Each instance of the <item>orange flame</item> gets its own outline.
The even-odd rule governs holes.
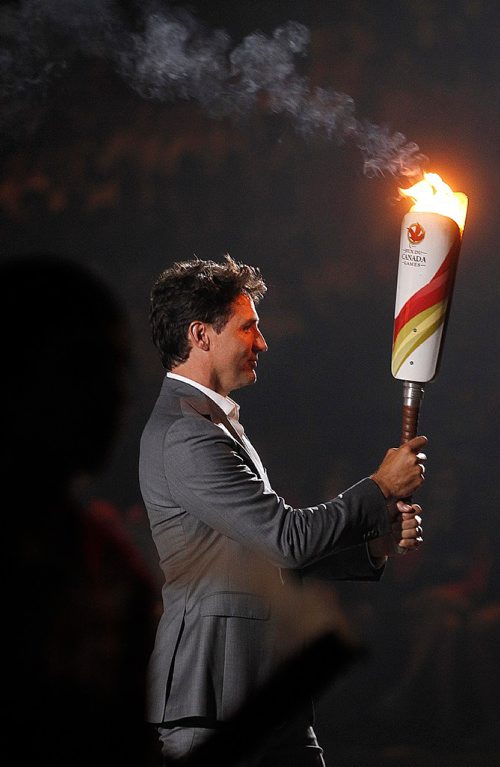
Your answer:
[[[419,212],[434,212],[448,217],[456,222],[461,232],[463,232],[467,212],[468,200],[467,196],[461,192],[455,192],[435,173],[424,173],[424,178],[407,189],[399,189],[401,194],[414,200],[414,204],[409,210]]]

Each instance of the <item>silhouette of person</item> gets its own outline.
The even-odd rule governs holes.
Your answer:
[[[152,741],[144,723],[144,686],[146,662],[152,641],[155,599],[153,591],[130,546],[105,521],[89,513],[79,504],[74,484],[81,476],[94,474],[104,467],[126,402],[125,375],[128,354],[125,316],[113,295],[97,276],[68,259],[43,253],[13,256],[0,265],[0,335],[4,367],[0,385],[2,416],[3,511],[9,584],[8,635],[8,661],[11,672],[8,687],[6,725],[10,753],[18,764],[93,766],[147,765],[154,755]]]

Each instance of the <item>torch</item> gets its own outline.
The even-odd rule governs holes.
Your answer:
[[[436,173],[424,173],[423,179],[407,189],[399,189],[402,195],[411,199],[414,203],[402,221],[396,297],[392,354],[392,375],[403,382],[403,397],[401,445],[417,435],[418,420],[426,382],[432,381],[437,373],[442,354],[467,209],[468,199],[464,193],[452,191]]]

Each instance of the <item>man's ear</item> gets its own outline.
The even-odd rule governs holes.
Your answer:
[[[200,349],[204,351],[208,351],[210,347],[210,341],[206,323],[199,321],[195,321],[190,324],[188,331],[188,337],[192,346]]]

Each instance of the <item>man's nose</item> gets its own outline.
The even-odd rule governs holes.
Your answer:
[[[257,331],[257,332],[254,343],[255,348],[260,352],[264,352],[268,350],[268,347],[264,337],[260,331]]]

